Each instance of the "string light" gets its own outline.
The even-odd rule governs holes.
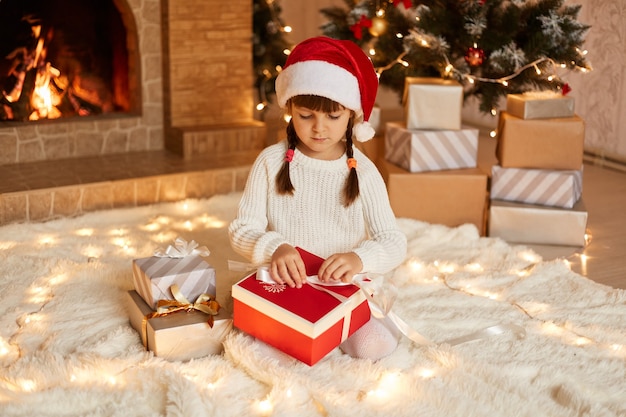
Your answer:
[[[562,68],[568,68],[565,63],[558,64],[553,60],[547,57],[543,57],[535,60],[519,68],[507,76],[496,78],[489,78],[477,76],[463,72],[455,68],[450,62],[446,54],[442,56],[445,62],[444,75],[447,77],[454,75],[461,79],[466,80],[473,85],[476,81],[488,83],[497,83],[506,87],[509,85],[509,81],[519,76],[525,71],[530,68],[534,68],[538,75],[542,73],[538,65],[542,63],[547,62],[554,67],[560,66]],[[379,74],[391,68],[395,65],[405,61],[401,59],[408,54],[405,50],[397,58],[386,65],[376,69]],[[574,68],[584,73],[588,72],[591,68],[577,66],[573,60],[571,63]],[[430,46],[427,40],[423,38],[419,38],[416,44],[426,48]],[[547,77],[549,81],[553,81],[556,77],[554,74]],[[408,62],[405,66],[409,67]]]

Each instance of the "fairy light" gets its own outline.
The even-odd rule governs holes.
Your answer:
[[[27,392],[31,392],[35,391],[36,387],[36,385],[35,381],[27,379],[19,380],[18,384],[23,391]]]
[[[412,270],[416,271],[420,270],[424,268],[424,264],[421,262],[415,259],[411,259],[413,260],[409,261],[409,265]]]
[[[448,274],[455,272],[456,268],[457,267],[453,264],[447,264],[447,263],[439,266],[439,272],[443,273]]]
[[[581,274],[585,276],[587,276],[587,260],[588,258],[586,254],[583,253],[579,255],[580,259],[581,267]]]
[[[265,416],[270,415],[273,410],[273,405],[270,399],[268,398],[258,402],[257,406],[260,413]]]
[[[16,246],[16,242],[8,241],[0,241],[0,250],[9,250]]]
[[[94,232],[94,229],[90,228],[82,228],[77,230],[76,229],[75,233],[77,236],[88,237],[93,236]]]
[[[9,344],[4,338],[0,337],[0,357],[3,357],[8,355],[10,351],[10,347]]]
[[[483,270],[483,268],[481,264],[477,263],[470,263],[465,266],[465,269],[472,272],[482,272]]]
[[[38,241],[40,245],[45,246],[52,245],[56,243],[56,238],[53,236],[48,235],[40,237]]]
[[[147,224],[142,226],[141,225],[141,229],[146,231],[153,232],[157,231],[161,229],[161,224],[160,224],[157,222],[151,222]]]

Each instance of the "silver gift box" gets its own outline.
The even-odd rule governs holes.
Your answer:
[[[509,202],[498,200],[491,200],[488,224],[488,237],[498,237],[508,242],[514,243],[570,246],[585,247],[585,236],[588,215],[582,198],[570,209]]]

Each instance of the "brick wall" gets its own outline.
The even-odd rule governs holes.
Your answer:
[[[182,128],[198,126],[247,122],[253,119],[252,58],[251,46],[252,26],[252,2],[248,0],[223,1],[217,0],[166,0],[163,22],[169,26],[163,31],[166,37],[164,51],[165,73],[166,114],[172,127]]]

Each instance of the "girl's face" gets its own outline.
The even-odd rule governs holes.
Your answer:
[[[344,108],[331,112],[316,111],[302,106],[292,105],[291,110],[292,119],[294,128],[299,140],[297,147],[300,152],[314,159],[333,160],[338,159],[345,151],[345,145],[343,141],[352,112],[351,110]]]

